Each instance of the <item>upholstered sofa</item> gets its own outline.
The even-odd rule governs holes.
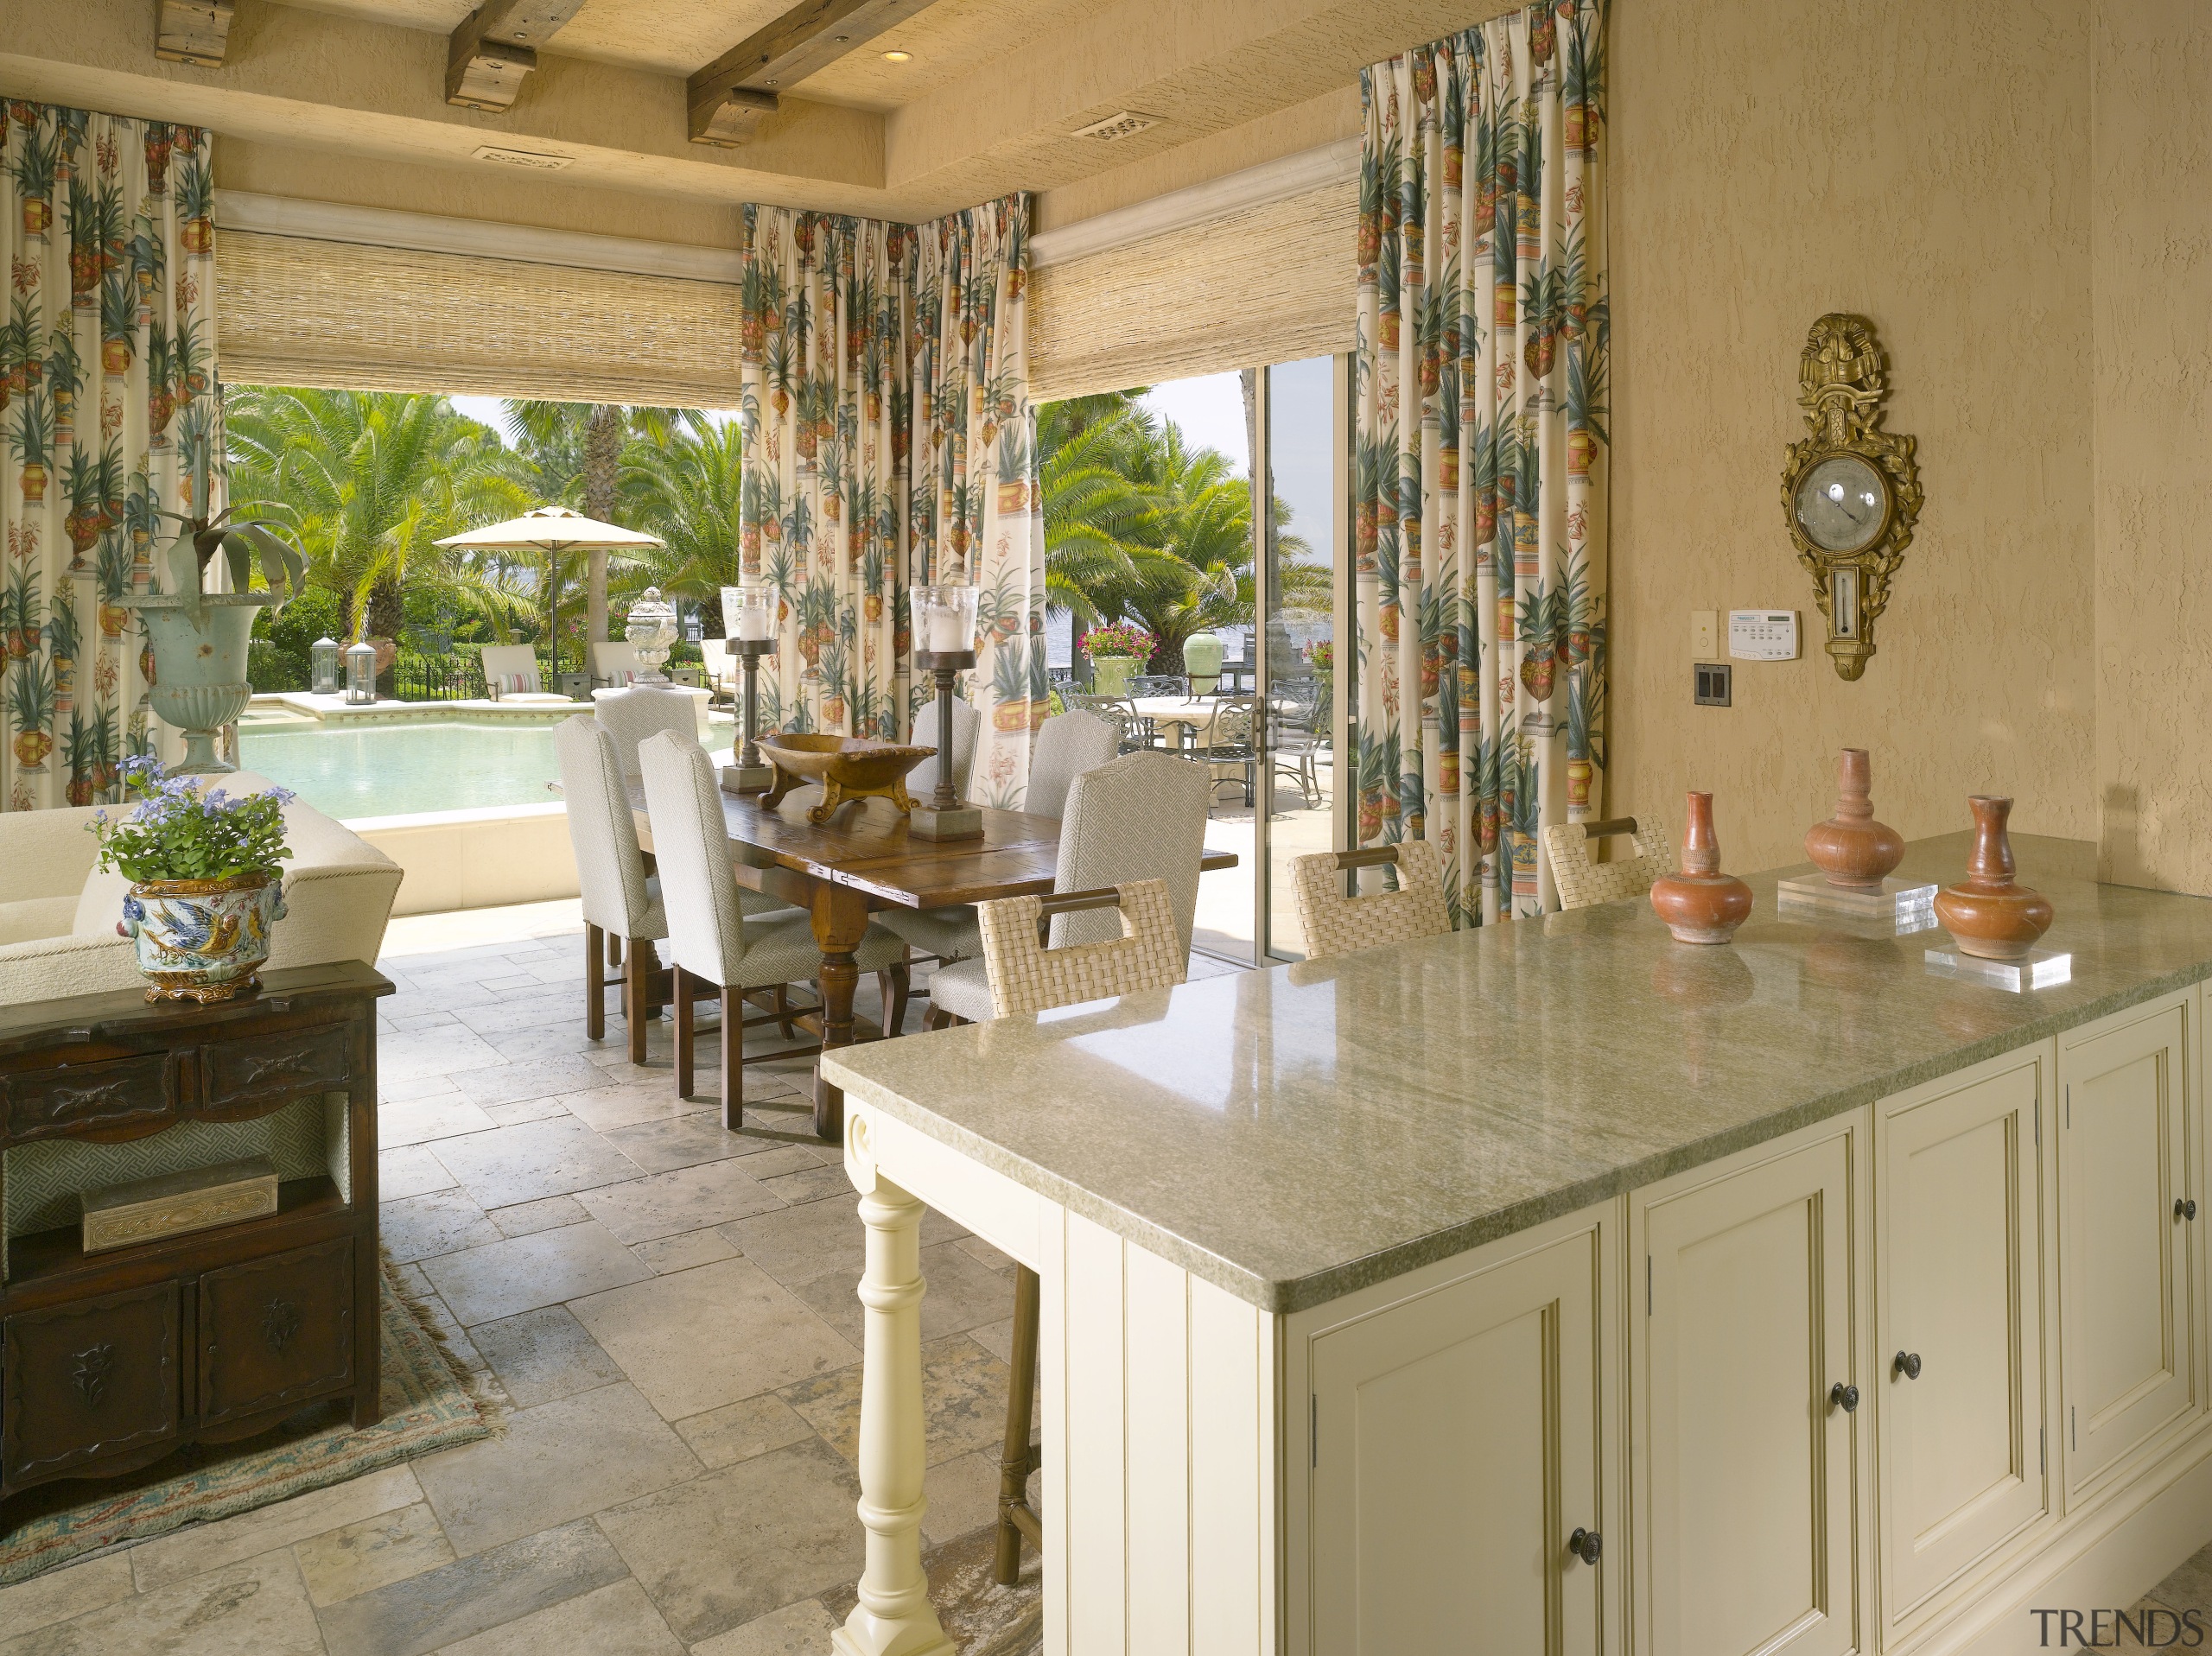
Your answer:
[[[96,808],[0,813],[0,1005],[139,986],[133,944],[118,930],[128,880],[95,867],[97,842],[87,828]],[[278,968],[378,957],[403,872],[397,865],[334,820],[296,801],[285,808],[286,838],[295,855],[283,865],[287,917],[275,928],[270,966]],[[266,789],[267,780],[247,771],[222,778],[219,784],[235,792]]]

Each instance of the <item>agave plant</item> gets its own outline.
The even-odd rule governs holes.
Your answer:
[[[278,520],[257,517],[235,517],[228,507],[211,519],[160,511],[156,516],[177,521],[181,529],[165,555],[170,583],[195,626],[201,625],[207,609],[201,587],[206,571],[219,550],[226,557],[233,590],[246,591],[257,556],[266,587],[280,595],[274,607],[280,608],[300,593],[305,584],[305,555],[281,536]]]

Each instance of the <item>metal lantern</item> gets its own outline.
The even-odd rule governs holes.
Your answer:
[[[915,590],[915,648],[933,656],[957,655],[975,650],[977,590],[973,585],[944,583],[922,587]]]
[[[348,704],[369,704],[376,701],[377,652],[373,645],[363,638],[346,649],[344,655],[346,671],[345,699]]]
[[[341,647],[334,639],[326,637],[311,644],[311,683],[313,693],[319,695],[334,695],[339,693],[341,684]]]
[[[641,668],[637,682],[664,686],[669,682],[661,669],[677,637],[677,618],[674,608],[663,596],[657,587],[650,587],[630,609],[624,634],[633,647]]]

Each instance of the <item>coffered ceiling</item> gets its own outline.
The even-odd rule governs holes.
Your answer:
[[[218,66],[157,59],[156,16],[181,0],[0,0],[0,91],[198,123],[259,142],[482,170],[486,146],[543,157],[548,181],[920,219],[1017,188],[1047,189],[1097,175],[1346,91],[1363,65],[1498,11],[1495,0],[492,0],[475,22],[464,0],[238,0]],[[733,48],[763,40],[784,52],[797,40],[803,73],[767,91],[750,58],[732,66]],[[1124,111],[1154,117],[1154,124],[1111,142],[1074,134]],[[473,108],[448,101],[467,69],[468,87],[491,86]],[[702,97],[716,125],[700,143]]]

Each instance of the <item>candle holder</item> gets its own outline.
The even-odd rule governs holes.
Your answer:
[[[916,650],[916,666],[934,675],[938,695],[938,755],[936,790],[929,803],[916,805],[909,815],[910,834],[934,841],[982,838],[983,834],[980,810],[960,801],[953,779],[953,686],[958,673],[975,667],[977,657],[973,649],[950,651]]]
[[[719,589],[725,625],[727,653],[741,658],[743,679],[741,716],[742,741],[734,764],[722,768],[720,784],[727,792],[741,795],[765,792],[773,785],[773,769],[763,760],[757,746],[758,726],[757,675],[760,657],[773,649],[777,594],[774,587],[726,587]]]

